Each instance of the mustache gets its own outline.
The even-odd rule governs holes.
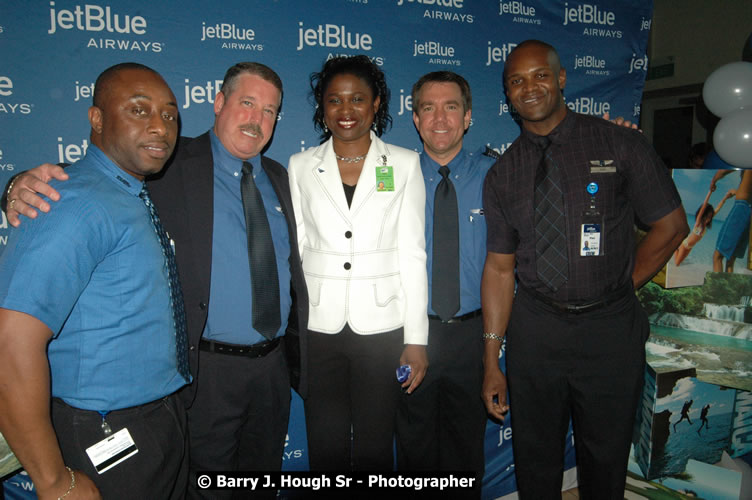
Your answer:
[[[250,123],[243,125],[239,128],[242,130],[248,130],[252,132],[261,138],[263,138],[264,135],[261,128],[259,124],[253,123]]]

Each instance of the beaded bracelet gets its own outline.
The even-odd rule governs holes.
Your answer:
[[[75,487],[76,483],[75,474],[73,470],[70,467],[66,466],[66,468],[69,472],[71,477],[71,481],[70,485],[68,489],[62,496],[58,497],[58,500],[61,500],[68,496]]]
[[[500,336],[494,333],[487,332],[483,334],[483,339],[486,340],[495,340],[501,342],[503,342],[503,338]]]

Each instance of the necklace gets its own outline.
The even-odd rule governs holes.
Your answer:
[[[361,161],[364,160],[367,155],[367,153],[359,156],[351,157],[347,157],[341,156],[335,153],[335,156],[337,160],[343,161],[347,163],[356,163]]]

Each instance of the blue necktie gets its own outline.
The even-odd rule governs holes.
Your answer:
[[[251,277],[252,299],[252,324],[254,329],[270,340],[274,338],[281,324],[281,317],[279,300],[279,284],[275,253],[269,224],[261,195],[254,181],[252,171],[254,166],[249,162],[243,162],[241,184],[241,194],[245,213],[248,248],[248,255]]]
[[[157,210],[149,195],[148,189],[145,185],[139,195],[149,210],[152,224],[159,240],[169,278],[170,303],[173,313],[177,362],[177,369],[188,383],[190,376],[187,347],[187,334],[185,312],[182,291],[179,280],[174,253],[168,237],[160,221]]]

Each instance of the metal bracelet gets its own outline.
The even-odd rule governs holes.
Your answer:
[[[70,485],[68,489],[62,496],[58,497],[58,500],[61,500],[68,496],[75,487],[76,485],[75,473],[74,472],[70,467],[66,466],[66,468],[69,472],[71,477],[71,481]]]
[[[487,332],[483,334],[483,339],[486,340],[495,340],[501,342],[503,342],[503,337],[500,336],[494,333],[488,332]]]

